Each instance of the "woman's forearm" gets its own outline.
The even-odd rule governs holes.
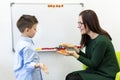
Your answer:
[[[73,53],[73,57],[77,58],[78,59],[80,55],[76,54],[78,53]]]

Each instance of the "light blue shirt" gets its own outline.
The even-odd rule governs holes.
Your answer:
[[[34,64],[35,65],[37,63],[39,63],[39,56],[34,47],[34,44],[31,38],[21,36],[21,37],[16,46],[15,53],[15,58],[14,71],[16,79],[17,80],[43,80],[42,78],[41,69],[39,68],[35,68]]]

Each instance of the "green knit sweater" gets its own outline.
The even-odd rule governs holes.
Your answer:
[[[89,67],[85,70],[80,71],[76,71],[74,72],[78,72],[83,79],[84,80],[114,80],[116,74],[119,70],[119,68],[116,57],[114,48],[112,42],[108,39],[109,38],[103,35],[99,35],[97,38],[93,39],[92,38],[90,42],[86,47],[85,53],[84,54],[81,50],[78,54],[81,56],[77,59],[81,62],[87,66]]]

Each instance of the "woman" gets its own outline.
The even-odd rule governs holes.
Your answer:
[[[72,56],[76,58],[79,61],[86,65],[88,68],[85,70],[76,71],[71,73],[66,76],[66,80],[114,80],[115,78],[116,73],[120,70],[119,69],[116,57],[115,52],[113,45],[111,41],[112,39],[110,35],[104,30],[101,28],[99,23],[98,18],[95,12],[91,10],[84,10],[79,14],[78,25],[79,30],[80,28],[82,38],[81,39],[80,45],[81,45],[83,49],[85,46],[85,53],[80,49],[81,50],[76,49],[78,48],[72,44],[67,44],[65,43],[60,46],[62,46],[67,48],[71,47],[75,49],[74,51],[67,51],[67,54]]]

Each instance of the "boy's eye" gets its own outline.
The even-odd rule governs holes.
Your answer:
[[[38,29],[33,29],[36,31]]]

